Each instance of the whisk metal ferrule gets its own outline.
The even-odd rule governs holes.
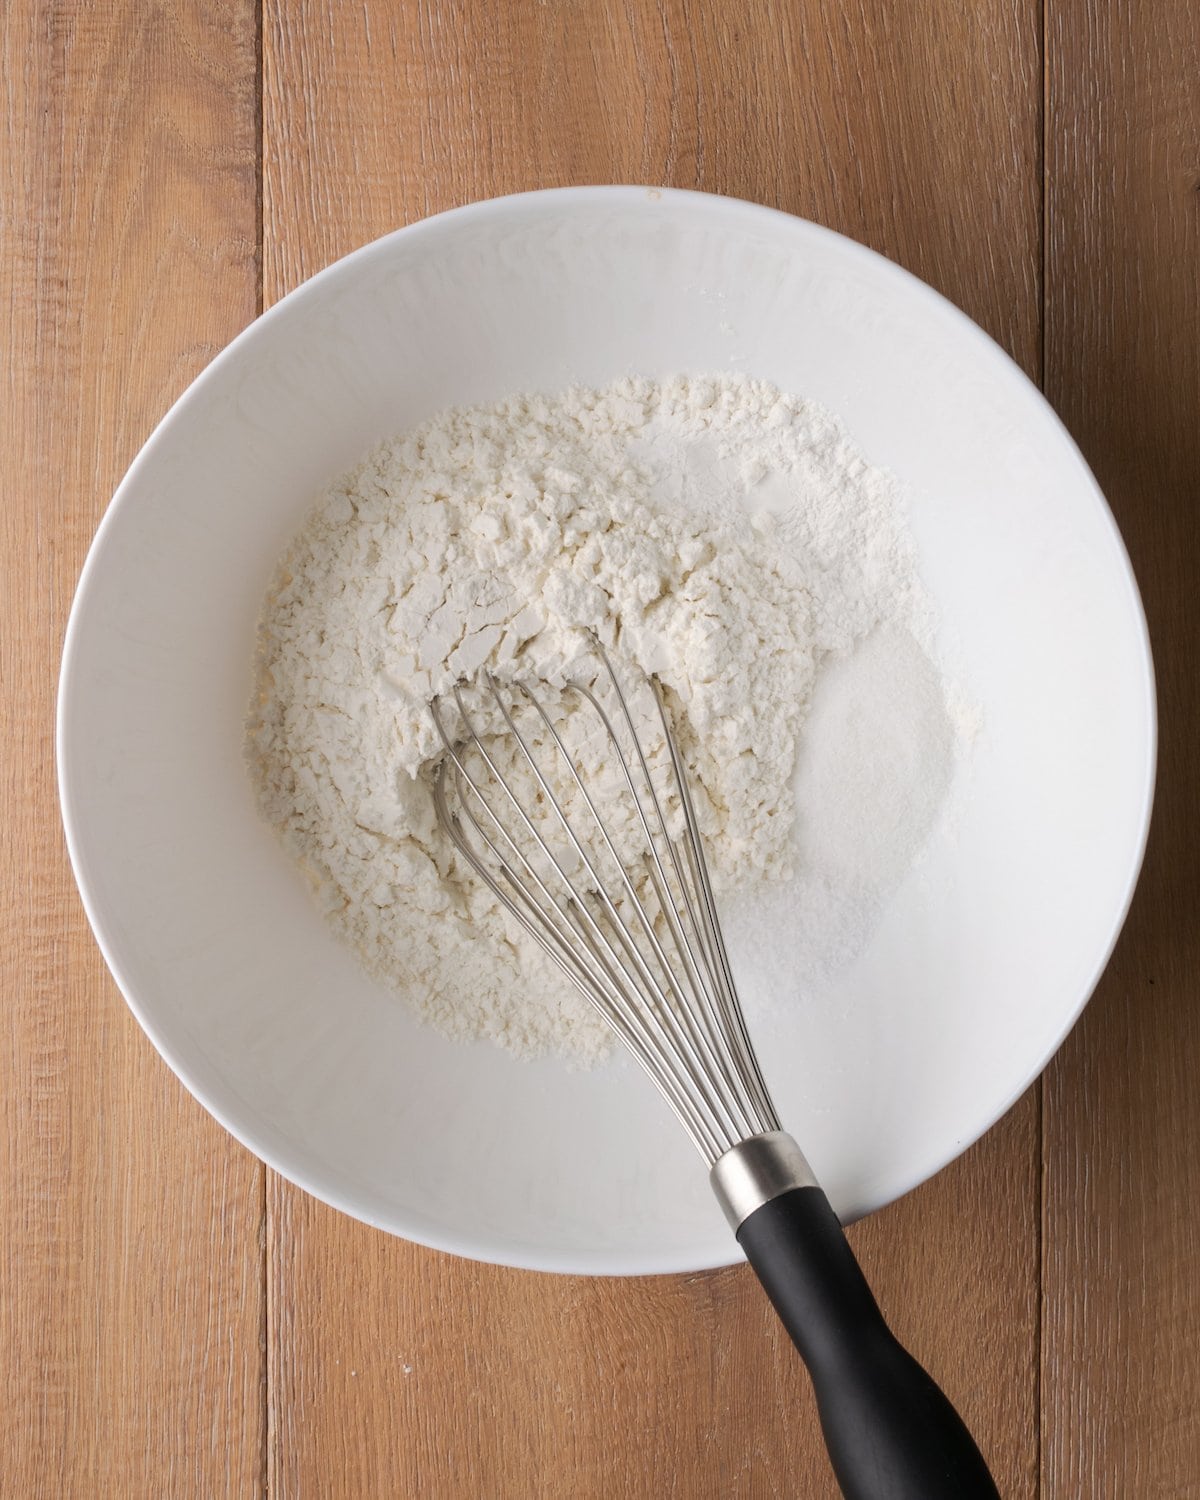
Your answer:
[[[779,1130],[762,1133],[742,1141],[720,1156],[710,1169],[710,1183],[728,1221],[735,1232],[757,1209],[792,1189],[818,1186],[817,1180],[796,1141],[787,1133]]]

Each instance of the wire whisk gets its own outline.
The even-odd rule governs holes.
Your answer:
[[[812,1376],[830,1459],[847,1500],[999,1500],[998,1492],[968,1431],[941,1390],[891,1335],[824,1193],[794,1139],[782,1131],[745,1024],[721,927],[687,769],[661,684],[639,675],[629,692],[600,643],[594,639],[594,672],[561,688],[504,682],[489,673],[430,705],[445,752],[435,771],[433,793],[439,822],[464,860],[579,991],[604,1017],[662,1094],[707,1164],[716,1197]]]

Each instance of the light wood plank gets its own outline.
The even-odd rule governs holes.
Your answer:
[[[0,1492],[13,1497],[258,1495],[263,1447],[262,1171],[185,1094],[141,1034],[111,982],[88,931],[66,862],[56,805],[52,737],[54,692],[65,616],[90,536],[121,473],[156,420],[189,379],[254,314],[256,298],[255,27],[252,6],[45,5],[17,0],[5,8],[0,96],[1,322],[0,552],[2,573],[0,794],[8,817],[0,852],[4,1018],[0,1065],[0,1255]]]
[[[267,1],[264,12],[264,287],[270,302],[333,259],[402,224],[482,196],[583,182],[647,182],[731,194],[812,216],[894,257],[964,307],[1036,377],[1040,342],[1040,11],[1034,0],[990,0],[968,7],[855,0],[830,10],[818,1],[760,0],[725,7],[696,0],[576,0],[564,5],[532,0],[373,0],[347,7],[335,0]]]
[[[1200,15],[1195,6],[1048,0],[1046,389],[1082,445],[1113,505],[1141,583],[1155,649],[1162,719],[1159,783],[1154,827],[1140,889],[1116,955],[1084,1018],[1047,1075],[1043,1494],[1050,1500],[1200,1497],[1200,1007],[1196,912],[1200,897],[1200,779],[1197,774],[1200,715],[1195,685],[1200,646],[1195,573],[1200,551]]]
[[[1037,375],[1039,355],[1039,7],[1030,0],[987,0],[971,7],[746,3],[740,6],[372,0],[362,5],[268,0],[264,22],[264,288],[269,303],[338,254],[425,213],[494,193],[570,182],[644,180],[754,197],[830,223],[896,257],[954,297]],[[543,1278],[457,1262],[373,1234],[270,1179],[271,1487],[285,1494],[467,1496],[833,1496],[806,1383],[745,1268],[705,1276],[625,1282]],[[1036,1483],[1036,1333],[1038,1254],[1038,1102],[1031,1092],[987,1140],[933,1183],[854,1232],[855,1241],[898,1328],[949,1389],[980,1436],[1006,1496],[1033,1495]]]
[[[683,1500],[729,1496],[834,1498],[806,1377],[747,1268],[691,1276],[625,1280],[543,1277],[460,1261],[390,1239],[351,1221],[271,1178],[271,1487],[286,1495],[463,1497],[668,1496]],[[852,1233],[859,1255],[898,1333],[945,1385],[984,1447],[1006,1498],[1035,1493],[1036,1208],[1030,1182],[1036,1118],[1032,1094],[972,1152],[935,1181]]]

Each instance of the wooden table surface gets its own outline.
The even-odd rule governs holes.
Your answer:
[[[170,1075],[123,1005],[91,939],[64,855],[52,759],[53,699],[65,617],[89,540],[117,481],[158,417],[211,357],[258,312],[335,257],[398,225],[469,200],[538,185],[631,181],[701,188],[774,204],[829,225],[891,256],[952,298],[1004,345],[1067,420],[1111,500],[1143,588],[1159,667],[1162,738],[1156,821],[1142,883],[1116,954],[1085,1016],[1043,1079],[964,1158],[851,1236],[899,1330],[964,1410],[1009,1497],[1094,1500],[1200,1496],[1200,817],[1196,675],[1200,410],[1200,12],[1184,0],[713,0],[94,0],[7,0],[3,24],[0,311],[5,333],[0,478],[4,970],[0,1494],[6,1497],[722,1497],[834,1495],[804,1379],[747,1269],[629,1282],[543,1277],[456,1261],[365,1229],[291,1188],[228,1138]]]

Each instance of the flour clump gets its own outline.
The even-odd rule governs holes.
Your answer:
[[[556,1050],[585,1063],[608,1052],[609,1030],[449,847],[436,825],[429,778],[440,749],[429,700],[486,667],[502,677],[568,680],[594,632],[621,663],[656,674],[669,691],[718,894],[787,886],[805,865],[792,784],[807,716],[821,668],[883,632],[922,640],[929,616],[896,483],[857,454],[840,424],[820,407],[743,376],[623,382],[448,412],[377,449],[322,496],[286,553],[265,604],[259,628],[258,683],[248,722],[248,757],[262,810],[310,881],[323,912],[374,976],[392,987],[424,1018],[459,1039],[487,1037],[521,1055]],[[843,931],[846,954],[865,935]]]

